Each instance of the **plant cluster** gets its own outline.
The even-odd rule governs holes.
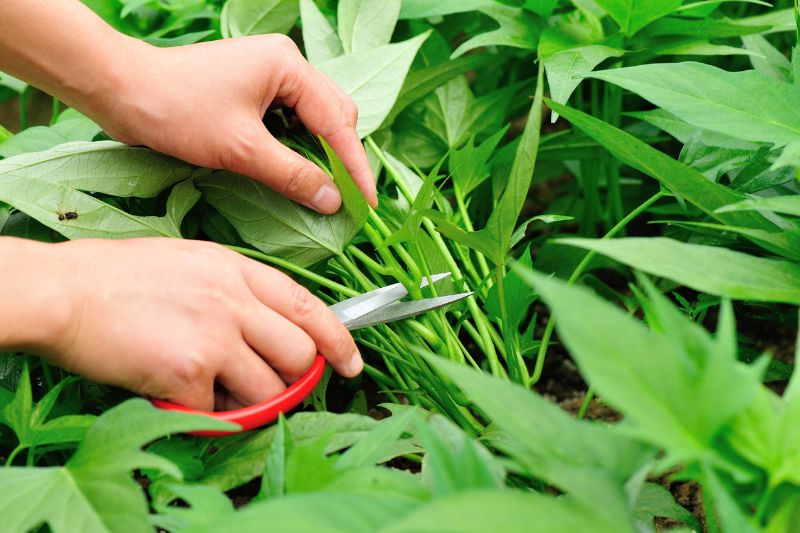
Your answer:
[[[185,436],[181,432],[230,429],[204,417],[168,413],[20,354],[0,356],[0,507],[9,530],[168,531],[262,530],[389,531],[655,531],[657,526],[697,531],[794,531],[800,523],[800,391],[792,349],[762,356],[767,336],[779,347],[794,343],[800,291],[800,55],[799,5],[787,2],[646,0],[338,0],[93,0],[85,2],[120,30],[163,47],[259,33],[287,33],[297,40],[310,62],[338,82],[359,106],[359,129],[378,180],[381,207],[372,211],[327,143],[297,128],[288,110],[273,110],[263,121],[282,141],[326,170],[342,192],[342,211],[321,217],[240,174],[199,168],[154,152],[113,142],[89,119],[53,101],[50,124],[27,127],[29,86],[0,73],[0,97],[21,106],[21,132],[0,128],[0,234],[46,240],[156,236],[212,240],[294,275],[328,304],[399,280],[414,298],[455,291],[474,292],[462,303],[420,317],[358,331],[355,336],[366,356],[365,379],[347,384],[327,376],[301,411],[261,431],[214,439]],[[584,383],[576,416],[542,395],[553,360],[574,362]],[[667,487],[677,481],[691,483],[701,496],[682,507]],[[623,417],[621,422],[584,419],[591,406],[602,403]],[[421,290],[420,281],[446,270],[453,278]]]

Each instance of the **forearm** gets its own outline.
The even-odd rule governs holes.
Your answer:
[[[106,110],[86,108],[86,102],[104,101],[100,95],[116,92],[125,78],[124,66],[131,67],[126,57],[131,47],[143,44],[118,33],[78,0],[3,0],[0,10],[0,70],[24,80],[90,115],[102,113]]]
[[[0,236],[0,276],[3,299],[0,305],[0,351],[22,350],[42,353],[65,332],[72,304],[63,297],[66,292],[61,276],[57,274],[59,268],[71,268],[67,265],[58,265],[56,259],[58,245],[51,245],[29,240]]]

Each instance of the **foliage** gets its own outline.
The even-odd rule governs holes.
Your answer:
[[[380,208],[370,209],[325,139],[314,139],[277,110],[264,119],[278,138],[326,170],[343,193],[343,210],[330,218],[318,215],[242,175],[199,168],[148,150],[112,142],[87,118],[54,102],[50,122],[32,125],[31,86],[0,73],[0,101],[21,108],[21,123],[0,125],[0,234],[45,240],[155,236],[212,240],[292,274],[328,303],[398,281],[415,297],[470,290],[473,296],[445,310],[355,333],[367,364],[361,381],[325,380],[302,411],[258,431],[214,439],[180,434],[224,427],[208,419],[158,411],[145,402],[87,382],[25,355],[2,355],[0,365],[0,506],[8,530],[104,531],[164,529],[170,531],[263,530],[382,531],[654,531],[666,523],[699,531],[788,531],[800,521],[800,463],[797,450],[798,379],[785,346],[794,342],[800,293],[800,191],[799,6],[786,0],[709,2],[634,0],[84,0],[118,30],[162,47],[277,31],[295,38],[312,64],[336,80],[359,106],[358,128],[378,180]],[[692,482],[702,497],[681,506],[667,488],[678,482]],[[621,422],[585,419],[598,404],[623,417]],[[453,278],[420,290],[420,280],[447,270]],[[572,384],[553,387],[572,360],[577,367]],[[576,417],[562,408],[576,395],[583,398]]]

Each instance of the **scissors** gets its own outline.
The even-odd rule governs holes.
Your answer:
[[[469,292],[404,302],[398,301],[409,294],[401,283],[394,283],[334,304],[329,307],[340,321],[351,331],[403,319],[449,305],[474,293]],[[325,369],[325,358],[318,354],[309,370],[299,379],[278,395],[265,401],[234,410],[214,412],[198,410],[163,400],[151,400],[154,405],[162,409],[204,415],[215,419],[234,423],[240,426],[239,431],[201,431],[191,433],[198,436],[222,436],[249,430],[268,424],[278,418],[279,414],[287,412],[299,405],[314,389],[322,377]],[[434,283],[450,276],[450,272],[431,275],[430,281]],[[428,279],[424,277],[419,288],[428,286]]]

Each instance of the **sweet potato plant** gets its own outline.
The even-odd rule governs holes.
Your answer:
[[[198,416],[159,411],[140,398],[78,378],[23,354],[0,355],[0,509],[4,531],[438,531],[797,531],[800,526],[800,380],[794,373],[797,306],[800,302],[800,7],[791,1],[583,0],[85,0],[115,27],[161,47],[261,33],[286,33],[296,40],[310,62],[336,80],[359,106],[359,129],[378,180],[380,207],[371,210],[324,139],[311,138],[286,109],[271,111],[263,121],[283,142],[327,170],[342,192],[344,207],[335,216],[321,217],[241,175],[199,168],[151,151],[114,142],[87,118],[53,100],[49,122],[40,124],[42,95],[18,80],[0,74],[2,109],[18,112],[0,117],[0,234],[43,240],[156,236],[212,240],[292,274],[328,304],[399,280],[417,298],[436,292],[473,291],[473,296],[442,311],[355,333],[367,363],[363,378],[348,382],[327,375],[303,409],[265,429],[222,438],[190,437],[188,431],[231,429],[226,424]],[[446,270],[454,276],[436,288],[419,289],[421,279]]]

